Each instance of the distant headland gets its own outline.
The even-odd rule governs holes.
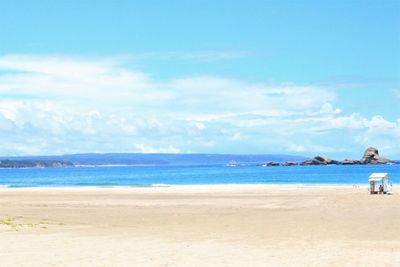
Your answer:
[[[0,168],[40,168],[69,167],[100,166],[104,167],[109,166],[194,166],[226,165],[230,161],[238,162],[242,165],[255,165],[260,162],[275,161],[279,162],[288,161],[300,162],[306,159],[305,157],[292,155],[267,154],[263,155],[248,155],[226,154],[193,154],[153,153],[144,154],[142,153],[107,153],[103,154],[95,153],[89,153],[87,154],[76,154],[52,156],[31,156],[9,157],[0,157]]]
[[[0,168],[55,168],[68,167],[72,167],[75,165],[70,162],[66,161],[52,160],[12,160],[6,159],[4,160],[0,160]]]

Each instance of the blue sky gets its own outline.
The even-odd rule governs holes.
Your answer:
[[[338,158],[359,157],[366,146],[377,146],[385,156],[400,158],[400,1],[17,1],[0,1],[0,138],[5,141],[0,149],[0,155],[57,154],[87,152],[183,152],[238,153],[280,153],[308,155],[325,154]]]

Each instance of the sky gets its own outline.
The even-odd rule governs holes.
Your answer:
[[[360,158],[366,147],[376,146],[382,156],[400,160],[400,2],[396,0],[370,1],[339,0],[311,1],[306,0],[278,1],[182,1],[119,1],[60,0],[16,1],[0,0],[0,156],[122,152],[157,153],[199,153],[327,155],[337,159]]]

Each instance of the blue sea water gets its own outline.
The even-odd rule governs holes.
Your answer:
[[[158,184],[173,185],[225,184],[278,184],[311,186],[312,185],[368,185],[368,176],[374,172],[388,172],[390,181],[394,184],[400,182],[400,165],[358,165],[346,166],[338,165],[336,166],[301,166],[277,167],[239,166],[235,167],[221,166],[130,166],[96,167],[55,168],[7,169],[0,169],[0,187],[59,187],[92,186],[153,186]]]

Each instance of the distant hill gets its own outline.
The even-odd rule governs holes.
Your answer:
[[[279,162],[290,161],[301,162],[307,158],[301,156],[268,154],[262,155],[243,155],[221,154],[152,154],[130,153],[117,153],[101,154],[91,153],[89,154],[76,154],[57,156],[40,156],[18,157],[0,157],[0,161],[5,159],[17,161],[17,160],[42,161],[56,161],[69,162],[75,165],[222,165],[233,161],[239,164],[244,165],[263,163],[270,161]]]

